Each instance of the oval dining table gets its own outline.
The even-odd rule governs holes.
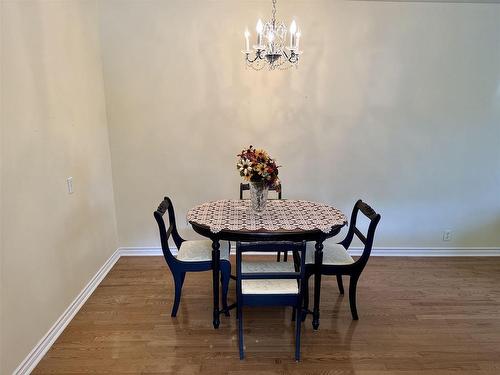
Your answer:
[[[315,249],[314,307],[312,313],[313,317],[312,326],[316,331],[319,326],[319,311],[321,276],[320,270],[323,258],[323,241],[338,234],[343,226],[347,225],[347,217],[339,210],[329,205],[303,200],[281,199],[283,200],[269,200],[263,212],[256,212],[252,209],[250,200],[221,200],[204,203],[189,210],[187,214],[187,219],[197,233],[212,240],[213,284],[213,328],[219,328],[221,313],[228,314],[229,308],[219,310],[219,283],[220,241],[256,242],[260,241],[287,242],[315,241]]]

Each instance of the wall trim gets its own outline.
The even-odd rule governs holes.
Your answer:
[[[121,256],[161,256],[163,255],[160,247],[120,247],[111,255],[68,307],[44,336],[21,363],[13,372],[14,375],[28,375],[34,369],[66,327],[119,259]],[[437,257],[486,256],[500,256],[500,247],[377,247],[372,250],[372,255],[379,256]],[[355,247],[350,250],[350,254],[355,256],[361,254],[362,248]],[[174,254],[178,251],[174,246],[171,250]]]
[[[500,247],[374,247],[372,251],[372,256],[388,256],[427,257],[446,257],[469,256],[473,257],[494,256],[500,256]],[[163,256],[162,251],[160,247],[120,247],[121,256]],[[349,251],[350,255],[359,256],[362,251],[362,247],[352,247]],[[171,247],[171,251],[175,255],[177,251],[176,247]],[[235,253],[233,248],[231,253]]]
[[[117,249],[121,257],[122,256],[161,256],[163,255],[161,247],[121,247]],[[171,247],[171,251],[175,256],[177,253],[177,247]]]
[[[417,257],[473,257],[496,256],[500,256],[500,247],[374,247],[372,251],[372,255],[377,256]],[[354,247],[349,250],[349,254],[357,256],[362,253],[362,247]]]
[[[106,261],[104,264],[90,280],[48,331],[16,369],[13,372],[14,375],[27,375],[31,373],[63,331],[94,291],[99,285],[120,257],[120,249],[117,249]]]

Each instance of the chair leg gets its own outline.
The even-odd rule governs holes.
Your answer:
[[[278,251],[277,254],[277,262],[280,262],[281,252],[282,251]]]
[[[284,251],[283,259],[285,263],[286,262],[287,262],[288,255],[288,251]]]
[[[231,266],[229,262],[221,262],[220,266],[221,270],[221,278],[222,300],[222,305],[224,312],[225,316],[230,316],[229,309],[228,311],[227,297],[231,272]]]
[[[351,312],[353,320],[359,320],[356,305],[356,289],[359,276],[360,275],[351,275],[350,279],[349,292],[349,299]]]
[[[182,286],[185,276],[185,272],[174,274],[172,275],[174,276],[175,292],[174,303],[172,308],[171,317],[176,317],[180,301],[181,295]]]
[[[303,301],[303,307],[305,312],[302,314],[301,315],[302,322],[303,320],[304,322],[307,316],[307,313],[309,309],[309,288],[308,284],[309,278],[306,274],[306,276],[304,279]]]
[[[337,281],[338,286],[340,294],[344,295],[344,288],[343,284],[342,275],[336,275]]]
[[[292,322],[296,321],[296,310],[294,307],[292,310]]]
[[[183,285],[185,280],[186,272],[182,272],[181,275],[181,289]]]
[[[301,336],[302,314],[302,310],[301,306],[300,306],[296,308],[297,313],[296,328],[296,342],[295,357],[296,361],[300,361],[300,354]]]
[[[240,360],[244,360],[244,347],[243,328],[243,324],[242,309],[238,303],[237,311],[238,319],[238,330],[239,350]]]

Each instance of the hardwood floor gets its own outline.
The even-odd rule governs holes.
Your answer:
[[[314,333],[309,316],[304,325],[302,343],[302,362],[296,363],[293,357],[293,327],[290,308],[249,308],[245,310],[246,360],[238,360],[237,335],[234,312],[230,318],[221,317],[220,330],[213,330],[211,310],[211,273],[187,274],[177,318],[170,318],[173,291],[172,278],[162,257],[125,257],[118,262],[56,342],[35,370],[35,374],[61,373],[224,374],[353,374],[368,375],[391,374],[409,375],[414,374],[442,375],[451,374],[500,374],[500,258],[392,258],[372,257],[358,284],[358,310],[361,320],[352,322],[347,296],[339,296],[334,277],[324,277],[323,282],[320,329]],[[234,301],[234,285],[232,281],[230,299]]]

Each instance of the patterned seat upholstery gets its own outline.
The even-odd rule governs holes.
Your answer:
[[[176,258],[181,261],[187,262],[212,261],[212,240],[189,240],[182,243],[177,255]],[[229,243],[225,241],[220,243],[220,260],[229,260]]]
[[[334,243],[324,243],[323,254],[323,265],[346,265],[353,264],[354,262],[353,258],[349,255],[347,251],[342,245]],[[314,264],[315,262],[314,256],[315,252],[315,245],[312,241],[306,245],[306,264]]]
[[[260,279],[258,280],[242,280],[242,294],[299,294],[297,280],[293,279]],[[243,273],[270,272],[295,272],[293,263],[281,262],[270,262],[242,261],[241,267]]]

